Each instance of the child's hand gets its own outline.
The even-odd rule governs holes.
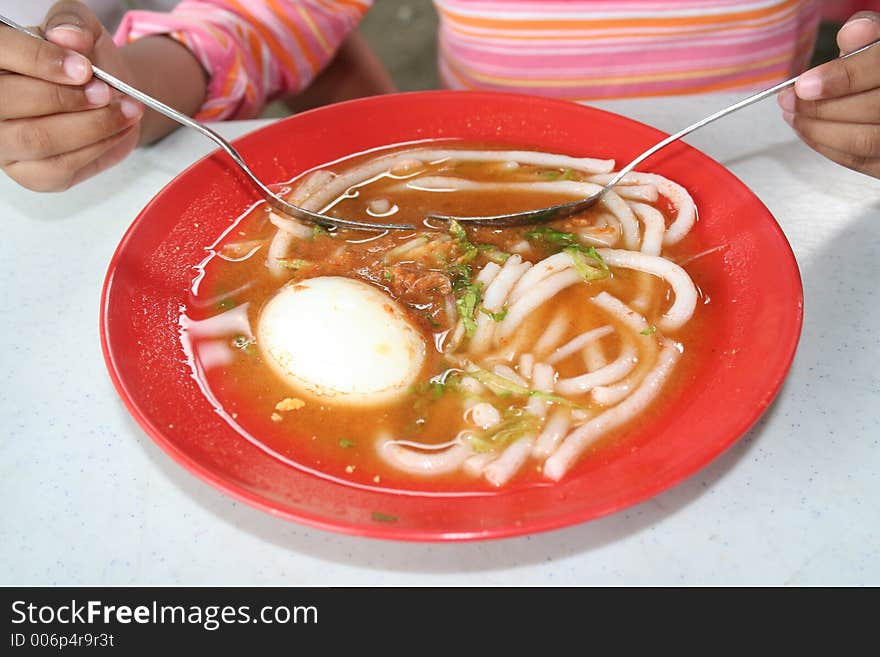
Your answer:
[[[89,61],[124,79],[131,78],[119,51],[97,18],[81,3],[67,0],[57,3],[48,14],[42,28],[43,33],[52,43],[36,39],[0,25],[0,104],[0,167],[13,179],[25,187],[37,191],[61,191],[121,161],[137,145],[139,124],[144,109],[139,103],[121,96],[104,83],[92,78]]]
[[[803,74],[792,89],[784,90],[779,96],[779,103],[783,110],[783,115],[807,145],[828,158],[844,166],[880,178],[880,44],[851,58],[825,63]],[[873,12],[859,12],[850,18],[836,36],[842,55],[880,38],[880,14]]]

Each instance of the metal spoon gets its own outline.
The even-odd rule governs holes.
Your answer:
[[[94,76],[122,93],[134,98],[156,111],[186,126],[196,130],[213,141],[229,155],[235,163],[264,194],[268,203],[276,210],[300,220],[329,228],[340,228],[369,231],[400,230],[413,230],[416,226],[405,224],[377,223],[357,221],[329,216],[304,209],[290,203],[274,192],[253,173],[237,150],[224,138],[209,127],[181,113],[149,95],[131,86],[112,75],[93,65],[92,70]],[[18,31],[38,39],[45,40],[42,36],[0,14],[0,22]]]
[[[625,166],[601,189],[585,199],[541,209],[500,215],[464,217],[432,214],[427,217],[435,220],[466,222],[473,224],[501,226],[512,226],[542,223],[565,218],[584,211],[597,203],[630,172],[638,165],[658,151],[688,134],[729,114],[773,95],[795,83],[800,76],[796,76],[765,90],[759,92],[710,115],[686,127],[656,144],[639,155]],[[845,59],[858,54],[878,44],[880,39],[838,58]]]

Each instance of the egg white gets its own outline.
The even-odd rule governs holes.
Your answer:
[[[333,403],[360,405],[387,403],[405,392],[418,378],[426,358],[426,342],[396,302],[379,289],[360,281],[342,277],[324,276],[285,285],[265,305],[258,320],[257,341],[265,360],[276,373],[295,389]]]

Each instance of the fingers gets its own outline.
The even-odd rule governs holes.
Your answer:
[[[111,101],[111,91],[108,85],[94,78],[84,87],[61,85],[19,75],[0,75],[0,121],[21,118],[47,116],[52,114],[82,111],[106,106]]]
[[[876,88],[867,91],[839,98],[813,101],[807,101],[797,98],[793,89],[786,89],[778,95],[778,102],[783,111],[791,114],[795,113],[810,118],[849,123],[870,123],[880,121],[880,88]]]
[[[812,142],[805,137],[801,136],[804,142],[814,150],[829,159],[847,168],[878,178],[880,178],[880,158],[870,158],[858,156],[848,152],[840,151],[819,143]]]
[[[0,123],[0,165],[4,166],[19,161],[36,161],[73,151],[115,135],[139,120],[143,110],[141,105],[125,97],[120,101],[103,108],[63,114],[58,114],[37,118],[21,118]]]
[[[91,77],[90,61],[80,54],[64,49],[53,43],[23,34],[5,26],[0,26],[0,69],[31,77],[61,84],[80,85],[85,84]]]
[[[853,162],[863,162],[880,158],[880,125],[857,123],[849,123],[816,119],[804,116],[800,114],[791,115],[785,114],[784,116],[801,138],[817,150],[817,146],[851,156]]]
[[[77,52],[86,56],[94,62],[100,62],[103,55],[110,49],[115,47],[112,42],[112,38],[98,18],[82,3],[69,0],[63,0],[54,5],[50,10],[43,24],[43,30],[47,39],[60,46]]]
[[[138,126],[134,125],[111,137],[74,151],[39,161],[17,162],[4,167],[5,173],[22,186],[37,192],[58,192],[63,191],[95,175],[119,162],[135,148],[138,138]]]
[[[851,16],[838,32],[837,42],[842,54],[847,54],[875,40],[880,37],[880,13],[868,11],[862,11]]]
[[[796,95],[803,100],[817,100],[835,98],[858,93],[880,86],[880,46],[867,50],[847,59],[838,59],[821,65],[802,74],[795,84]],[[871,14],[871,17],[863,16],[850,21],[840,30],[839,39],[845,46],[855,46],[850,51],[880,38],[880,15]]]

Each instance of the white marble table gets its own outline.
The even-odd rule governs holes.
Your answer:
[[[390,543],[337,535],[284,522],[236,502],[191,476],[156,447],[126,413],[106,374],[98,338],[99,294],[105,270],[116,244],[135,214],[168,180],[211,148],[201,136],[182,132],[129,158],[122,166],[64,195],[37,195],[0,179],[0,214],[4,245],[0,273],[3,316],[0,348],[0,584],[577,584],[880,584],[880,234],[880,183],[827,162],[801,144],[780,118],[775,103],[766,102],[692,136],[690,142],[727,166],[758,194],[780,222],[798,257],[805,287],[805,328],[792,370],[776,403],[748,435],[713,463],[671,491],[611,517],[554,532],[508,540],[455,545]],[[670,131],[727,103],[729,97],[712,97],[610,102],[603,106]],[[235,137],[261,124],[252,122],[223,125],[224,134]]]

